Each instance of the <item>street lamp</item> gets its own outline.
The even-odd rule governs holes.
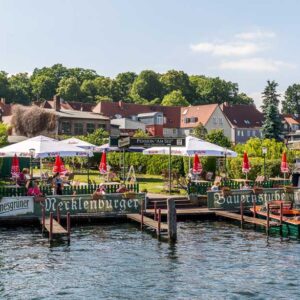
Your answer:
[[[264,159],[264,180],[266,177],[266,160],[267,148],[266,147],[262,147],[262,151]]]
[[[32,164],[32,160],[35,155],[35,150],[36,149],[33,148],[29,149],[30,155],[30,173],[32,179],[33,176],[33,171]]]

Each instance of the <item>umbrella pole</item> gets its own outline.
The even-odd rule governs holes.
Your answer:
[[[42,180],[42,158],[40,158],[40,177]]]
[[[87,176],[88,186],[90,182],[89,165],[89,154],[87,157]]]
[[[171,162],[172,164],[171,157],[171,144],[169,144],[169,194],[171,194]]]
[[[125,184],[125,148],[123,148],[123,181]]]
[[[191,158],[189,155],[188,159],[189,157],[188,164],[188,174],[189,174],[191,167]]]

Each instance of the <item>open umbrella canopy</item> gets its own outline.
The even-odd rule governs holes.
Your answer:
[[[99,166],[99,170],[101,174],[106,174],[107,172],[107,165],[106,152],[104,151],[101,157],[100,165]]]
[[[286,152],[284,152],[282,153],[281,168],[281,172],[284,173],[288,173],[289,171],[289,169],[287,161],[287,157]]]
[[[242,167],[242,172],[244,173],[248,173],[250,170],[250,165],[247,153],[248,152],[244,152]]]
[[[59,142],[70,145],[72,145],[76,146],[80,148],[90,150],[94,152],[101,152],[101,151],[100,147],[85,141],[81,140],[77,138],[71,137],[73,138],[66,139]]]
[[[197,175],[201,174],[203,169],[202,166],[201,162],[197,154],[195,154],[193,163],[193,167],[192,172],[193,170],[193,174],[199,174]]]
[[[44,136],[38,136],[15,144],[10,145],[0,149],[0,157],[11,156],[12,158],[15,154],[21,157],[31,157],[31,150],[34,150],[33,158],[37,158],[56,157],[57,155],[64,156],[92,156],[91,151],[80,148],[75,146],[62,143],[54,139],[49,138]]]
[[[207,156],[226,157],[224,156],[231,157],[237,157],[237,153],[233,151],[197,138],[190,136],[186,137],[186,147],[171,147],[171,155],[187,156],[191,156],[196,154],[200,156]],[[142,154],[169,154],[169,146],[163,147],[154,147],[144,150]]]
[[[57,154],[55,161],[55,163],[53,169],[53,173],[59,173],[63,174],[67,172],[67,169],[66,169],[62,160],[60,156],[58,155]]]
[[[15,154],[12,159],[11,172],[11,173],[13,177],[17,177],[19,174],[20,173],[19,160],[16,154]]]

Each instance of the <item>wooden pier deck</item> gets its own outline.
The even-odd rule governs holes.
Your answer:
[[[256,218],[243,215],[243,219],[242,216],[240,214],[236,213],[229,212],[227,211],[217,210],[213,212],[217,215],[215,216],[217,216],[233,220],[242,221],[246,223],[249,223],[266,227],[268,226],[267,220],[261,219]],[[280,224],[276,222],[271,222],[270,220],[269,225],[271,227],[276,226],[280,226]]]
[[[176,210],[176,214],[179,216],[193,216],[202,216],[200,215],[207,216],[215,216],[215,211],[210,210],[207,208],[186,208],[182,209],[178,208]],[[147,209],[146,212],[147,214],[154,215],[155,211],[154,209]],[[167,215],[167,209],[162,209],[161,211],[161,215]]]
[[[143,217],[143,225],[149,228],[156,230],[158,230],[158,221],[156,221],[148,217],[144,216]],[[142,222],[142,218],[141,214],[127,214],[127,218],[133,221],[137,222],[141,224]],[[162,232],[166,232],[168,231],[168,227],[166,223],[161,223],[160,226],[160,231]]]
[[[53,220],[53,227],[52,231],[53,235],[59,235],[68,234],[68,231],[64,228],[54,219]],[[50,218],[46,218],[45,221],[45,228],[50,234]],[[42,219],[40,219],[41,225],[42,223]]]

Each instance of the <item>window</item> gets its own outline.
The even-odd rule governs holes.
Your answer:
[[[247,136],[250,137],[251,135],[251,130],[247,130]]]
[[[252,132],[253,137],[254,136],[256,136],[256,131],[254,129]]]
[[[190,120],[191,123],[195,123],[198,122],[198,118],[196,117],[191,117]]]
[[[219,125],[223,125],[223,119],[221,118],[219,118]]]
[[[158,115],[157,118],[157,124],[159,125],[163,125],[163,116],[162,115]]]
[[[213,124],[217,124],[217,118],[215,117],[213,117]]]
[[[245,131],[241,130],[241,136],[244,136],[244,132]]]
[[[77,135],[82,135],[83,133],[83,123],[75,123],[74,126],[74,134]]]
[[[93,123],[87,123],[87,133],[93,133],[95,130],[95,124]]]
[[[190,118],[184,118],[184,123],[190,123]]]
[[[237,136],[240,136],[240,130],[237,130]]]
[[[104,129],[105,130],[106,129],[106,125],[104,124],[98,124],[98,129]]]
[[[62,122],[61,125],[61,133],[64,134],[71,134],[71,126],[70,122]]]

